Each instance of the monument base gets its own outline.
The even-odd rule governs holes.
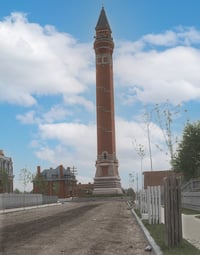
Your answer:
[[[98,188],[93,190],[93,195],[103,195],[107,194],[105,195],[121,194],[123,193],[121,189],[119,188],[105,188],[107,189],[103,188]]]
[[[93,193],[94,195],[107,194],[109,195],[114,194],[121,194],[123,193],[121,187],[120,178],[118,177],[95,177],[94,180],[94,188]]]

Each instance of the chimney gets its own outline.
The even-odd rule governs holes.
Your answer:
[[[41,175],[39,174],[41,173],[40,166],[37,166],[37,175]]]
[[[60,173],[60,177],[61,179],[64,178],[63,167],[63,165],[60,165],[59,167]]]

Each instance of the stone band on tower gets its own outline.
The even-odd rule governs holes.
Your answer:
[[[108,22],[104,8],[102,8],[96,27],[96,34],[94,44],[94,48],[96,56],[96,101],[97,123],[97,150],[96,173],[94,180],[94,194],[121,194],[122,192],[119,174],[118,171],[118,161],[116,155],[115,132],[114,104],[113,74],[113,66],[112,55],[114,47],[113,39],[111,35],[112,31]]]

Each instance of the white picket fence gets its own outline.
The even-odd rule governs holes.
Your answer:
[[[161,222],[161,187],[159,186],[151,186],[153,187],[148,186],[147,189],[145,189],[139,192],[139,209],[142,216],[147,215],[148,215],[148,218],[149,224],[160,224]]]

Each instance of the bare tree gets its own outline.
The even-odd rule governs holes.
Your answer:
[[[137,144],[136,139],[133,141],[133,143],[135,150],[140,158],[140,163],[141,179],[141,188],[143,188],[143,187],[142,178],[143,180],[142,176],[143,172],[142,174],[143,170],[143,159],[145,155],[145,152],[144,145],[141,144]]]
[[[35,186],[39,193],[46,194],[48,194],[48,182],[44,179],[42,175],[40,173],[38,176],[38,174],[34,176],[33,179],[34,186]]]
[[[24,193],[26,192],[26,188],[29,182],[30,183],[32,181],[33,177],[32,173],[26,168],[24,168],[20,170],[20,178],[22,181],[24,189]]]
[[[147,127],[147,131],[148,145],[149,152],[150,166],[151,171],[153,171],[152,155],[151,144],[150,128],[152,117],[152,111],[154,110],[148,111],[146,110],[144,115],[145,119],[145,122]]]
[[[131,173],[129,173],[129,188],[133,188],[132,187],[134,184],[134,175]]]
[[[182,110],[180,104],[174,106],[170,104],[168,100],[167,100],[165,104],[160,105],[156,104],[154,108],[156,122],[158,123],[162,131],[163,135],[168,151],[167,153],[170,157],[170,163],[172,163],[174,159],[174,152],[175,148],[173,148],[177,145],[178,141],[178,137],[174,135],[173,125],[178,118],[182,115],[181,113],[182,111],[187,112],[187,110]],[[155,145],[161,150],[162,152],[162,148],[159,147],[159,145]]]

